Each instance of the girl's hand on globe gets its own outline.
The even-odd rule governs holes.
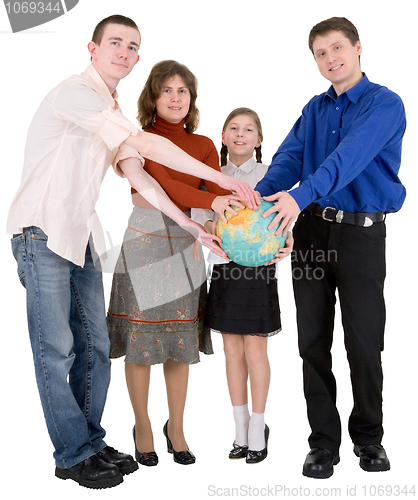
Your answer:
[[[219,244],[222,240],[214,234],[207,232],[200,224],[190,221],[191,223],[188,227],[182,226],[182,227],[194,236],[199,242],[210,250],[215,254],[229,261],[230,260],[225,251],[221,248]]]
[[[209,234],[216,234],[216,224],[214,221],[210,220],[209,220],[205,222],[204,227],[205,231]]]
[[[218,219],[218,217],[215,221],[209,220],[205,222],[204,227],[205,231],[210,235],[214,235],[214,243],[219,246],[220,252],[217,250],[215,253],[221,257],[229,261],[230,261],[230,259],[225,252],[221,249],[220,245],[221,239],[217,236],[216,235],[216,222]]]
[[[217,255],[229,261],[230,260],[226,253],[225,253],[219,245],[217,241],[221,241],[220,239],[215,236],[204,231],[200,234],[200,235],[198,239],[199,241],[216,255]]]
[[[213,201],[211,207],[214,212],[217,212],[225,223],[227,222],[225,215],[225,211],[229,211],[232,215],[236,215],[238,213],[230,206],[233,205],[242,209],[246,208],[242,199],[239,195],[234,195],[232,194],[230,195],[217,196]]]

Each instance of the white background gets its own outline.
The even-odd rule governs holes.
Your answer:
[[[199,79],[200,134],[209,136],[219,149],[222,125],[229,111],[241,105],[257,110],[264,128],[263,161],[268,162],[311,96],[325,91],[329,85],[321,76],[306,43],[311,26],[331,16],[345,16],[357,26],[363,46],[362,67],[371,81],[385,85],[400,95],[405,103],[408,125],[404,143],[401,177],[409,195],[401,211],[388,217],[386,301],[387,305],[387,327],[384,354],[384,441],[393,469],[386,473],[366,473],[359,468],[347,431],[347,419],[353,402],[339,318],[337,314],[333,357],[338,386],[338,403],[343,425],[341,460],[332,478],[324,482],[306,478],[301,474],[309,432],[302,388],[301,361],[298,355],[294,307],[289,259],[281,264],[279,286],[283,331],[268,341],[272,373],[266,420],[271,430],[268,457],[262,464],[251,465],[227,459],[235,433],[226,382],[221,338],[213,334],[215,355],[202,357],[202,362],[191,367],[185,418],[186,439],[197,460],[195,466],[178,466],[166,451],[162,428],[168,416],[162,366],[153,367],[149,409],[154,431],[155,446],[161,462],[154,468],[142,467],[119,487],[98,493],[55,478],[51,446],[39,402],[27,332],[24,289],[19,285],[7,235],[1,237],[3,299],[1,305],[2,360],[0,364],[2,418],[1,463],[3,486],[12,487],[15,495],[42,494],[45,499],[58,498],[129,495],[145,499],[164,493],[174,499],[211,497],[214,493],[237,496],[237,487],[242,496],[272,496],[277,485],[277,496],[346,496],[348,487],[352,496],[378,496],[373,486],[413,486],[416,481],[416,367],[417,329],[415,321],[417,271],[416,266],[417,178],[414,148],[417,138],[417,109],[413,94],[417,82],[415,16],[410,0],[393,2],[357,0],[338,4],[334,1],[213,0],[209,2],[189,1],[83,0],[68,14],[47,24],[21,33],[12,34],[4,8],[0,6],[0,39],[2,43],[1,111],[1,146],[3,175],[1,209],[3,229],[11,201],[19,184],[27,128],[43,96],[64,78],[84,70],[89,62],[87,46],[96,23],[111,14],[119,13],[135,19],[142,33],[141,60],[129,76],[118,87],[123,113],[135,123],[136,101],[153,64],[161,60],[173,58],[187,65]],[[124,361],[120,359],[113,361],[111,386],[103,420],[109,445],[133,454],[132,428],[134,419],[124,379]],[[105,231],[109,232],[114,246],[120,241],[131,207],[128,183],[109,171],[104,181],[97,209]],[[111,273],[104,273],[106,301],[110,293]]]

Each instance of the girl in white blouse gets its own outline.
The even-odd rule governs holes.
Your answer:
[[[281,330],[275,262],[291,253],[291,235],[287,244],[274,261],[260,268],[244,267],[232,262],[228,262],[210,252],[208,260],[213,266],[205,322],[211,329],[222,333],[226,360],[226,369],[228,385],[236,428],[235,440],[229,458],[246,458],[246,463],[258,463],[266,458],[269,429],[263,420],[270,380],[270,369],[267,351],[267,339]],[[248,108],[238,108],[231,112],[225,122],[222,133],[221,168],[223,173],[237,179],[244,180],[253,188],[264,175],[269,167],[261,163],[261,144],[263,139],[261,123],[257,113]],[[214,232],[214,215],[211,211],[195,209],[192,213],[192,218],[203,224],[208,232]],[[252,415],[249,414],[247,384],[250,379],[252,406]]]

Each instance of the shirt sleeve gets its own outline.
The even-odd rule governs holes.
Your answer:
[[[210,146],[206,157],[201,161],[205,164],[218,171],[221,171],[218,153],[212,141],[209,139],[207,140],[210,141]],[[205,179],[203,182],[207,190],[208,191],[217,195],[226,195],[231,194],[231,191],[226,190],[222,188],[215,183],[211,182]]]
[[[404,106],[400,98],[395,94],[384,95],[373,103],[366,112],[358,117],[352,124],[349,131],[336,148],[325,160],[315,173],[290,192],[301,210],[318,199],[331,196],[346,186],[358,176],[383,149],[401,141],[406,125]]]
[[[118,165],[119,162],[125,159],[130,158],[137,158],[141,162],[142,168],[145,163],[145,159],[139,154],[137,150],[123,143],[119,148],[113,161],[112,165],[115,173],[121,177],[125,177],[122,171]]]
[[[286,191],[292,188],[295,184],[301,180],[303,164],[303,154],[305,145],[306,123],[306,107],[305,107],[300,118],[296,122],[286,138],[280,146],[274,156],[265,176],[257,183],[254,189],[260,192],[261,196],[267,196],[272,195],[280,191]]]
[[[57,88],[55,94],[53,95],[51,104],[56,116],[68,121],[99,135],[109,149],[113,150],[120,146],[130,135],[136,135],[139,129],[123,116],[119,109],[113,109],[97,91],[87,85],[77,82],[70,82]]]
[[[267,173],[255,188],[263,196],[274,194],[279,191],[289,191],[301,210],[318,199],[331,196],[346,186],[362,173],[365,168],[385,149],[400,141],[406,127],[405,112],[401,99],[395,93],[385,93],[374,101],[363,114],[353,121],[349,128],[348,132],[338,145],[315,170],[312,174],[303,179],[303,169],[304,155],[307,133],[307,116],[309,112],[309,102],[305,107],[300,117],[274,156]],[[291,188],[301,181],[299,187]]]

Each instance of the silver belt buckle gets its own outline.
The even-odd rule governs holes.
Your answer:
[[[344,217],[344,213],[342,210],[338,210],[332,207],[325,207],[322,212],[322,218],[327,221],[332,222],[334,222],[334,219],[327,218],[326,215],[326,211],[329,210],[333,210],[337,212],[335,217],[335,221],[338,223],[341,223]]]
[[[329,210],[337,210],[332,207],[325,207],[322,212],[322,218],[326,221],[333,222],[334,220],[335,219],[330,219],[326,217],[326,211]]]

